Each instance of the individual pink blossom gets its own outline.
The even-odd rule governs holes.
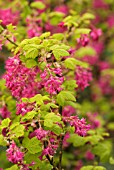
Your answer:
[[[102,30],[100,29],[94,29],[96,28],[92,29],[91,33],[90,31],[90,36],[91,36],[93,40],[98,40],[98,39],[102,34]]]
[[[93,113],[88,113],[86,114],[88,118],[88,120],[91,124],[91,129],[95,129],[99,127],[100,127],[101,123],[100,122],[97,118],[97,113],[91,114]]]
[[[5,105],[1,108],[0,109],[0,114],[2,117],[3,118],[9,118],[11,114],[11,112],[9,112],[7,106]]]
[[[57,6],[55,9],[55,11],[60,12],[66,15],[68,15],[69,10],[67,6],[65,5],[60,5],[62,6]]]
[[[45,25],[45,30],[51,32],[51,34],[58,33],[64,33],[67,29],[67,28],[64,24],[64,22],[61,22],[57,25],[53,25],[48,21]]]
[[[34,25],[31,26],[27,28],[29,28],[27,32],[28,33],[28,37],[31,38],[35,37],[36,36],[40,36],[42,33],[42,28],[38,26],[34,27]]]
[[[21,163],[23,161],[24,153],[20,151],[20,150],[16,145],[14,141],[13,141],[11,145],[10,143],[9,149],[6,150],[6,155],[9,161],[15,164],[19,163],[20,162]]]
[[[111,77],[108,75],[104,76],[101,76],[98,82],[100,88],[102,92],[102,94],[107,95],[112,94],[113,90],[113,87],[110,86]]]
[[[17,25],[19,17],[19,13],[17,12],[11,12],[13,11],[9,8],[7,9],[0,9],[0,20],[2,20],[2,25],[5,26],[9,24],[16,25]]]
[[[19,102],[21,103],[17,103],[16,106],[16,113],[17,115],[22,114],[23,117],[27,112],[28,112],[33,110],[34,106],[35,105],[27,103]]]
[[[109,69],[110,68],[110,64],[106,61],[99,61],[98,64],[100,71],[102,71],[106,69]]]
[[[43,128],[38,128],[40,129],[37,129],[33,132],[30,134],[30,138],[34,137],[35,135],[38,139],[39,140],[43,140],[41,139],[46,137],[47,134],[48,136],[48,131],[41,129]]]
[[[90,64],[90,65],[94,65],[98,62],[99,56],[97,55],[93,56],[84,56],[82,60]]]
[[[0,52],[2,49],[3,44],[0,44]]]
[[[80,45],[85,46],[89,43],[89,38],[87,34],[82,34],[80,38],[77,38],[77,41]]]
[[[76,165],[75,170],[80,170],[83,165],[83,164],[82,160],[78,160]]]
[[[114,27],[114,15],[110,15],[112,16],[109,16],[107,22],[108,22],[108,26],[111,28]]]
[[[76,77],[75,75],[76,82],[78,86],[78,88],[81,88],[79,89],[84,90],[88,85],[89,87],[89,83],[92,79],[92,74],[89,69],[85,69],[80,67],[79,65],[76,69],[76,75],[75,73]]]
[[[65,106],[62,112],[62,116],[68,117],[72,115],[72,114],[76,112],[74,108],[71,106]]]
[[[85,155],[85,158],[88,160],[94,160],[95,156],[94,155],[91,151],[88,150]]]
[[[66,141],[70,138],[70,136],[69,132],[67,132],[64,137],[63,140],[63,145],[64,147],[68,147],[69,145],[70,144]]]
[[[104,0],[94,0],[93,3],[93,7],[96,8],[108,9],[108,4],[106,4]]]
[[[92,46],[95,50],[97,54],[98,55],[99,55],[103,52],[104,48],[104,45],[102,41],[98,41],[96,44],[95,40],[93,43],[92,41]]]

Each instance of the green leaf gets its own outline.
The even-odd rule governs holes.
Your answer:
[[[114,158],[112,157],[110,157],[109,162],[110,164],[114,165]]]
[[[94,145],[98,144],[99,141],[104,139],[103,138],[101,135],[92,135],[90,136],[85,137],[86,142],[90,142],[93,146]]]
[[[84,16],[81,17],[81,21],[82,20],[94,19],[96,17],[92,14],[90,13],[86,13],[82,15]]]
[[[8,133],[12,135],[11,136],[12,139],[18,137],[16,138],[23,136],[24,135],[24,131],[25,127],[22,125],[18,125],[13,128],[10,129],[12,130]]]
[[[57,135],[60,135],[63,131],[61,127],[57,124],[53,124],[51,127],[47,126],[46,125],[46,130],[49,130],[53,132]]]
[[[37,62],[33,59],[28,59],[25,64],[26,67],[29,68],[33,68],[31,67],[37,66]]]
[[[0,24],[0,34],[4,29]]]
[[[41,162],[39,166],[39,169],[42,170],[52,170],[53,168],[53,166],[46,162]]]
[[[4,139],[3,135],[0,135],[0,145],[2,146],[6,146],[7,144],[7,143]]]
[[[52,35],[52,38],[59,40],[63,40],[64,36],[64,34],[60,33],[56,33]]]
[[[39,37],[42,39],[44,39],[50,36],[50,32],[46,32],[44,33]]]
[[[92,29],[86,28],[79,28],[75,30],[75,34],[80,34],[78,35],[85,34],[89,34],[91,30]]]
[[[70,69],[73,70],[77,67],[75,66],[80,66],[84,68],[88,68],[88,63],[80,61],[74,58],[67,58],[64,62],[65,67]]]
[[[83,47],[79,48],[76,52],[76,56],[80,57],[81,58],[87,55],[91,56],[91,57],[95,55],[96,55],[96,54],[95,50],[91,47]]]
[[[76,100],[72,93],[69,91],[61,91],[57,96],[57,103],[61,106],[63,106],[65,103],[65,101],[74,101],[75,103]]]
[[[40,141],[35,137],[34,137],[31,139],[28,138],[26,141],[26,144],[24,141],[25,145],[25,146],[28,150],[30,154],[35,154],[42,151],[42,149]]]
[[[21,98],[22,102],[26,103],[30,101],[29,100],[28,98]]]
[[[27,161],[25,162],[29,164],[34,161],[35,163],[40,161],[38,157],[42,154],[40,152],[35,154],[30,154],[32,153],[27,152],[24,157],[24,160]]]
[[[35,102],[39,105],[41,105],[45,103],[42,101],[47,101],[51,99],[47,96],[49,95],[42,96],[41,94],[38,94],[36,95],[28,100],[30,101],[28,102],[33,103]]]
[[[45,8],[45,4],[43,2],[37,1],[39,2],[32,2],[30,6],[33,8],[36,8],[42,10]]]
[[[8,30],[8,31],[12,32],[16,32],[15,31],[16,26],[14,26],[11,24],[13,23],[9,24],[6,26]]]
[[[1,129],[8,127],[11,121],[9,118],[4,119],[1,123],[0,128]]]
[[[56,49],[52,51],[54,52],[53,53],[56,59],[56,60],[60,60],[60,57],[67,56],[69,56],[69,53],[63,49]]]
[[[11,166],[10,168],[4,169],[7,170],[19,170],[18,166],[16,165]]]
[[[60,122],[61,121],[61,117],[56,115],[54,114],[56,113],[51,112],[53,113],[48,113],[44,118],[44,126],[49,127],[51,127],[55,124],[53,123]]]
[[[106,168],[102,166],[97,166],[87,165],[89,166],[84,166],[79,170],[106,170]]]
[[[77,87],[76,80],[71,80],[69,81],[65,81],[63,84],[63,85],[66,91],[67,90],[71,90],[71,91],[75,89]]]
[[[85,138],[85,137],[78,136],[77,134],[71,134],[69,139],[67,140],[69,143],[73,143],[73,146],[76,147],[82,146],[86,143]]]
[[[32,48],[28,51],[27,52],[25,57],[28,58],[33,58],[33,59],[37,57],[38,55],[38,49],[36,48]]]
[[[108,141],[106,141],[102,143],[99,143],[95,146],[94,147],[92,150],[92,152],[96,155],[100,157],[100,161],[102,162],[106,162],[110,159],[109,158],[112,148],[111,143]]]
[[[27,114],[22,117],[22,121],[25,121],[33,119],[38,113],[35,111],[31,111],[27,113],[25,113]]]

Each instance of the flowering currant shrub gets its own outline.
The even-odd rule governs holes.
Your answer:
[[[43,0],[6,0],[6,2],[0,0],[0,40],[1,60],[4,65],[4,71],[2,70],[0,82],[0,145],[2,162],[0,162],[0,169],[13,170],[80,170],[100,170],[113,169],[114,159],[114,154],[112,150],[113,145],[114,119],[113,108],[114,94],[113,90],[114,86],[114,66],[113,53],[114,55],[112,36],[114,36],[114,13],[113,0],[94,0],[90,1],[84,0],[79,1],[69,0],[65,1]],[[4,164],[1,163],[5,160]]]

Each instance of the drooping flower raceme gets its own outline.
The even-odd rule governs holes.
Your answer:
[[[12,95],[18,99],[22,98],[23,97],[31,97],[38,93],[39,83],[35,80],[38,72],[39,71],[35,68],[30,69],[25,67],[19,59],[18,56],[13,56],[15,57],[10,57],[6,62],[6,69],[7,73],[4,76],[5,81],[6,79],[6,84],[7,88],[11,91]]]
[[[2,20],[2,25],[5,26],[9,24],[16,25],[17,25],[19,17],[19,13],[17,12],[11,12],[13,11],[9,8],[7,9],[0,9],[0,20]]]
[[[15,164],[20,163],[23,161],[24,153],[20,151],[20,150],[16,145],[14,141],[12,143],[6,151],[6,154],[9,161]]]
[[[59,93],[62,89],[61,86],[64,80],[64,77],[62,75],[62,70],[59,68],[52,68],[49,66],[48,68],[44,70],[44,71],[41,75],[42,83],[41,83],[49,94],[57,94],[58,91]]]
[[[75,75],[76,82],[78,86],[79,89],[84,90],[88,85],[89,87],[89,81],[93,80],[92,79],[92,72],[91,74],[90,70],[82,68],[79,66],[76,68],[76,75],[75,73],[76,77]]]

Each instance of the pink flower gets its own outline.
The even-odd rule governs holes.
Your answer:
[[[69,145],[70,144],[66,141],[69,139],[70,135],[68,132],[67,132],[64,137],[63,141],[63,145],[64,147],[68,147]]]
[[[74,108],[71,106],[65,106],[62,112],[62,116],[68,117],[72,115],[72,114],[76,112]]]
[[[100,122],[97,118],[97,113],[92,114],[94,113],[87,113],[87,115],[88,119],[91,124],[91,128],[94,129],[98,128],[99,126],[100,128],[101,123]]]
[[[87,151],[85,155],[86,159],[89,160],[94,160],[95,156],[94,155],[91,151]]]
[[[9,118],[11,113],[9,112],[5,104],[1,109],[0,107],[0,115],[4,118]]]
[[[38,26],[35,28],[34,25],[29,28],[27,34],[28,32],[28,37],[31,38],[32,38],[36,36],[40,36],[42,33],[42,28]]]
[[[80,170],[83,165],[83,164],[82,160],[78,160],[76,165],[75,170]]]
[[[52,68],[49,66],[47,66],[48,68],[44,70],[43,74],[42,72],[40,76],[42,80],[41,85],[42,83],[42,85],[49,94],[53,94],[54,95],[58,93],[56,92],[60,92],[62,90],[61,86],[64,80],[64,78],[62,76],[62,70],[59,68]],[[53,75],[54,74],[56,75]]]
[[[108,21],[107,21],[110,28],[114,27],[114,15],[112,15],[108,17]]]
[[[93,3],[93,7],[95,8],[99,8],[108,9],[108,4],[105,3],[104,0],[94,0]]]
[[[71,127],[72,125],[75,129],[75,133],[81,136],[86,136],[88,129],[89,131],[91,126],[89,125],[90,124],[86,125],[86,122],[84,118],[80,119],[76,116],[71,116],[69,117],[63,117],[63,121],[66,123],[69,123]]]
[[[66,15],[68,14],[69,10],[67,6],[65,5],[60,5],[62,6],[57,6],[55,9],[55,11],[60,12]]]
[[[6,155],[9,161],[15,164],[17,164],[19,161],[21,163],[23,161],[24,153],[20,151],[20,149],[16,146],[15,142],[12,142],[12,143],[9,148],[9,149],[6,150]]]
[[[98,40],[98,39],[102,34],[102,30],[100,29],[95,29],[95,28],[90,32],[90,36],[91,36],[93,40]]]
[[[80,38],[77,39],[77,41],[80,45],[85,46],[89,43],[89,38],[87,34],[82,34]]]
[[[6,84],[7,88],[11,91],[12,95],[18,99],[22,98],[23,97],[32,97],[36,94],[38,93],[38,89],[40,85],[35,79],[36,79],[37,74],[39,70],[36,68],[30,68],[30,69],[25,67],[22,63],[18,57],[19,56],[13,56],[15,57],[10,57],[6,62],[6,71],[7,71],[3,78],[6,80]]]
[[[16,113],[17,115],[22,114],[23,117],[27,112],[28,112],[33,110],[34,106],[33,104],[25,103],[19,102],[21,103],[17,103],[16,106]]]
[[[37,129],[35,131],[30,134],[30,138],[31,138],[35,136],[39,139],[37,140],[41,140],[41,139],[46,137],[47,134],[48,136],[48,131],[46,131],[41,128]]]
[[[0,44],[0,50],[2,50],[2,48],[3,44]]]
[[[0,20],[2,20],[2,25],[5,26],[11,23],[13,24],[11,25],[17,25],[19,17],[19,13],[17,12],[11,12],[13,11],[9,8],[7,9],[0,9]]]
[[[83,90],[88,86],[89,86],[89,81],[93,80],[92,79],[92,72],[91,74],[90,70],[82,68],[79,66],[76,68],[76,77],[75,77],[77,85],[78,85],[78,89],[79,87],[82,91]]]

